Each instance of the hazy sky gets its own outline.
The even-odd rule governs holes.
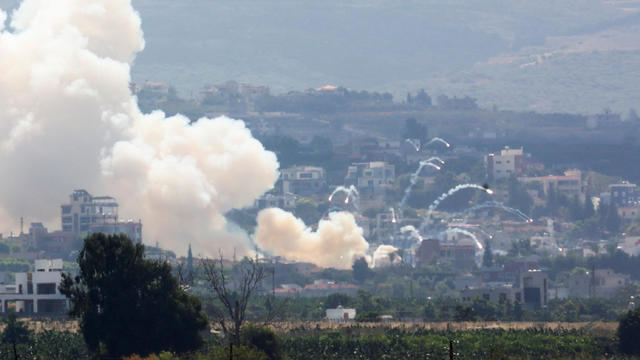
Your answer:
[[[536,1],[476,0],[437,1],[433,0],[329,0],[325,1],[259,0],[133,0],[134,6],[141,14],[146,42],[146,50],[138,55],[133,71],[134,81],[155,80],[171,82],[187,97],[205,84],[234,80],[270,86],[276,92],[335,84],[357,89],[391,91],[401,99],[406,91],[424,88],[432,94],[467,95],[477,97],[483,106],[497,104],[500,108],[529,109],[545,111],[597,112],[606,107],[624,111],[636,106],[640,91],[636,85],[640,79],[640,18],[636,1],[627,1],[618,9],[614,3],[597,0]],[[0,6],[10,7],[16,0],[0,0]]]

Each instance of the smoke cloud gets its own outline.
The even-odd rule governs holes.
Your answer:
[[[350,269],[355,258],[363,257],[370,246],[362,235],[362,230],[356,223],[352,214],[345,212],[334,212],[329,214],[329,220],[319,220],[317,231],[313,231],[302,222],[290,213],[278,208],[269,208],[261,211],[258,215],[255,242],[261,249],[275,254],[284,256],[288,259],[313,263],[323,267],[333,267],[339,269]]]
[[[166,117],[162,112],[141,113],[129,89],[131,63],[144,47],[140,16],[132,8],[130,0],[25,0],[11,16],[8,27],[4,29],[6,14],[0,11],[0,175],[0,220],[17,219],[22,215],[45,222],[58,229],[58,206],[74,188],[84,188],[92,193],[114,195],[121,204],[121,214],[143,219],[145,240],[184,254],[188,243],[192,243],[197,254],[215,255],[220,248],[228,253],[234,247],[241,253],[248,250],[248,238],[230,231],[224,216],[225,211],[251,204],[254,199],[272,187],[278,176],[278,163],[274,154],[265,150],[241,121],[225,118],[209,119],[203,118],[192,124],[183,116]]]
[[[398,249],[393,246],[389,245],[380,245],[375,251],[373,255],[373,267],[377,268],[382,267],[394,265],[398,264],[402,262],[402,258],[397,254]]]

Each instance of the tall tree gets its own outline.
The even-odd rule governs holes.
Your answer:
[[[104,347],[108,356],[119,357],[133,354],[146,355],[163,351],[168,351],[180,353],[197,349],[203,342],[199,332],[206,329],[208,320],[202,311],[199,299],[186,293],[181,289],[177,280],[171,273],[171,267],[165,262],[144,259],[144,245],[135,244],[125,235],[107,235],[96,233],[87,237],[78,257],[79,271],[78,275],[63,274],[60,292],[70,298],[72,304],[70,315],[79,318],[82,332],[90,352],[97,353]]]
[[[403,135],[402,134],[403,139],[418,139],[424,144],[428,139],[428,130],[427,126],[423,124],[418,122],[415,118],[408,118],[405,122],[404,126]]]
[[[593,201],[590,195],[587,195],[585,198],[583,214],[584,218],[587,219],[594,217],[596,213],[595,212]]]
[[[640,309],[635,309],[623,314],[620,318],[617,334],[619,339],[619,348],[622,353],[636,356],[640,355],[640,341],[638,341],[638,334],[640,334]]]
[[[518,209],[527,214],[529,214],[531,209],[533,205],[533,200],[531,196],[526,189],[515,177],[510,177],[508,185],[508,200],[507,204]]]
[[[372,275],[372,272],[368,265],[367,261],[362,257],[355,260],[352,266],[354,280],[355,279],[357,282],[362,283]]]
[[[492,252],[490,239],[485,240],[485,246],[483,258],[483,262],[482,266],[487,268],[492,266],[493,264],[493,254]]]
[[[611,203],[608,207],[607,211],[606,216],[605,226],[608,231],[612,233],[616,233],[619,232],[622,221],[618,213],[618,210],[615,204]]]
[[[19,359],[18,349],[18,345],[30,343],[32,341],[33,335],[32,331],[28,329],[26,325],[18,320],[16,315],[13,311],[5,320],[4,322],[6,326],[0,337],[0,342],[6,344],[11,344],[14,360]]]

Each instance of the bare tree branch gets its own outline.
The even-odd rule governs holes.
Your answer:
[[[246,309],[252,295],[260,286],[267,275],[262,265],[258,263],[257,259],[246,258],[236,265],[238,268],[238,275],[229,279],[225,272],[222,252],[217,260],[206,259],[202,261],[203,274],[209,288],[215,293],[216,297],[222,305],[222,309],[216,309],[214,316],[221,327],[225,335],[235,344],[239,344],[241,329],[246,319]]]

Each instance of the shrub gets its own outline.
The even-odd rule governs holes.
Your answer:
[[[640,333],[640,309],[635,309],[623,314],[620,318],[617,334],[619,339],[619,348],[622,353],[633,355],[640,355],[640,343],[639,339]]]

